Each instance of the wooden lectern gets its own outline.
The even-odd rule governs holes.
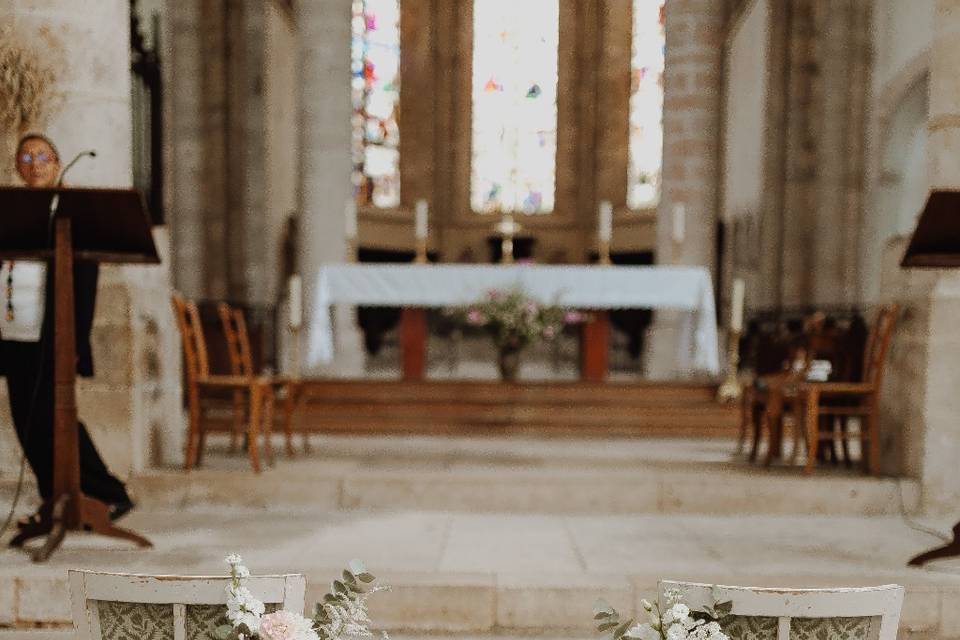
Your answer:
[[[76,349],[73,268],[74,259],[102,263],[156,264],[160,262],[152,237],[150,224],[141,193],[128,189],[57,188],[28,188],[0,187],[0,207],[4,212],[0,229],[0,259],[52,261],[52,269],[48,274],[54,281],[54,464],[53,497],[41,507],[39,523],[23,528],[10,544],[17,547],[34,538],[46,536],[45,543],[32,554],[35,562],[45,561],[60,545],[67,531],[87,531],[131,541],[142,547],[152,546],[148,540],[134,532],[113,526],[106,505],[83,494],[81,490],[76,395]]]

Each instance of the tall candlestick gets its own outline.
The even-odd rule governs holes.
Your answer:
[[[672,238],[675,243],[682,243],[685,238],[685,217],[686,212],[684,203],[676,203],[673,208],[672,219]]]
[[[346,201],[345,208],[345,238],[349,240],[353,240],[357,237],[358,233],[357,205],[355,199],[351,197]]]
[[[609,201],[600,201],[598,219],[598,238],[601,242],[608,243],[612,240],[613,208]]]
[[[428,236],[428,204],[425,199],[421,199],[416,202],[415,209],[415,237],[418,239],[426,239]]]
[[[288,284],[288,303],[289,323],[290,329],[299,329],[302,325],[303,316],[302,295],[302,278],[299,274],[294,274],[289,277]]]
[[[733,282],[733,286],[731,304],[731,316],[730,327],[733,332],[742,332],[743,326],[745,284],[743,278],[735,278]]]

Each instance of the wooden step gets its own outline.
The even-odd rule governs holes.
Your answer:
[[[356,381],[309,381],[303,386],[306,402],[359,401],[371,403],[458,402],[490,403],[559,404],[591,403],[596,405],[610,403],[623,406],[671,405],[697,403],[715,404],[716,386],[707,384],[685,385],[562,383],[539,383],[505,384],[494,382],[454,382]]]

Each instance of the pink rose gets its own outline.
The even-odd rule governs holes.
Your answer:
[[[261,640],[298,640],[317,637],[313,631],[311,622],[302,616],[285,610],[281,610],[262,616],[259,633]]]
[[[486,321],[484,314],[480,311],[476,309],[473,309],[468,312],[467,317],[467,321],[469,325],[476,326],[482,326]]]
[[[584,319],[581,313],[577,311],[567,311],[564,315],[563,320],[565,324],[575,324],[580,322]]]

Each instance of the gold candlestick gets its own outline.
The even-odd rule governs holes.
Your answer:
[[[612,265],[610,254],[610,240],[600,240],[598,244],[599,264],[607,266]]]
[[[346,263],[354,263],[358,262],[358,243],[356,237],[349,237],[346,241]]]
[[[427,238],[416,238],[416,254],[414,262],[417,264],[428,264],[427,245]]]
[[[741,334],[739,330],[730,329],[728,335],[727,352],[727,372],[724,381],[720,386],[717,393],[717,398],[719,402],[724,403],[732,402],[737,400],[741,397],[742,391],[738,375],[739,355],[739,342]]]

